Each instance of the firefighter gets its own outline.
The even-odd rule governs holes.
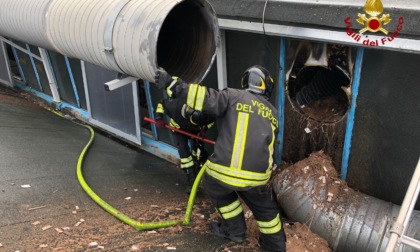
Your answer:
[[[274,81],[267,70],[260,66],[252,66],[244,72],[241,80],[243,89],[226,88],[222,90],[217,90],[194,84],[188,84],[176,77],[172,77],[164,69],[158,68],[155,81],[160,88],[165,88],[169,96],[181,98],[192,110],[183,112],[187,117],[197,111],[216,118],[218,133],[213,153],[204,165],[205,171],[202,184],[213,204],[222,217],[222,223],[215,222],[211,223],[211,230],[213,234],[226,238],[237,243],[241,243],[245,240],[246,226],[243,210],[239,197],[246,203],[251,210],[258,224],[260,232],[259,242],[262,248],[271,251],[286,251],[286,239],[279,213],[276,203],[272,201],[270,193],[266,185],[270,178],[273,164],[274,145],[279,126],[277,110],[269,101],[274,87]]]
[[[203,138],[207,129],[213,125],[214,119],[200,113],[196,113],[195,123],[188,121],[181,113],[182,107],[186,106],[180,99],[176,100],[177,99],[165,99],[158,103],[155,114],[155,119],[157,128],[165,128],[164,114],[168,115],[170,119],[169,126],[182,130],[195,135],[201,135]],[[173,131],[175,135],[177,143],[178,152],[180,159],[180,167],[185,173],[187,178],[186,189],[186,193],[190,193],[196,177],[201,167],[207,159],[207,153],[203,144],[199,140],[193,139],[186,135]]]

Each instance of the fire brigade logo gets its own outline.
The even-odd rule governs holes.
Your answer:
[[[385,28],[381,27],[391,22],[390,14],[382,14],[384,8],[381,0],[367,0],[364,6],[364,11],[371,17],[367,17],[366,14],[362,14],[358,13],[358,19],[355,20],[366,28],[361,29],[358,33],[362,34],[367,31],[376,32],[381,31],[387,36],[388,32]],[[379,19],[380,13],[382,15]]]
[[[366,0],[366,5],[365,3],[364,8],[365,14],[358,13],[358,18],[355,20],[360,24],[365,26],[357,32],[353,30],[351,20],[353,19],[349,16],[344,20],[346,27],[346,31],[347,35],[353,39],[354,41],[359,42],[366,46],[376,46],[385,45],[390,42],[391,42],[397,37],[398,37],[403,27],[404,20],[403,16],[398,18],[398,22],[394,31],[389,35],[388,34],[388,30],[383,27],[391,22],[390,14],[383,14],[384,8],[381,0]],[[388,36],[378,38],[376,37],[370,37],[364,34],[367,31],[375,33],[379,31]],[[392,22],[395,23],[396,21]]]

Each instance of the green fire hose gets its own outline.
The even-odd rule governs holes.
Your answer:
[[[84,127],[89,130],[91,135],[89,140],[82,151],[78,159],[77,166],[77,177],[79,182],[81,186],[85,191],[98,205],[118,219],[127,224],[133,227],[138,231],[149,230],[153,229],[164,228],[174,226],[182,222],[183,225],[189,225],[191,218],[192,210],[197,191],[199,185],[205,169],[201,169],[193,185],[192,190],[190,194],[185,215],[183,220],[173,220],[157,222],[151,222],[145,223],[139,222],[129,217],[113,207],[106,202],[97,195],[88,185],[85,180],[83,176],[82,170],[82,166],[84,158],[94,139],[94,130],[89,126],[72,121],[76,124]],[[61,114],[53,110],[49,110],[59,116],[65,118]]]

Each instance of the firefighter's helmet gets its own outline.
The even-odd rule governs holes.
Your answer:
[[[274,87],[274,81],[269,72],[264,68],[260,66],[256,65],[249,68],[244,72],[241,80],[242,88],[254,93],[264,95],[268,99],[270,98]]]

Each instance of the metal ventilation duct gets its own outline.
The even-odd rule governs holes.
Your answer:
[[[153,81],[157,66],[162,66],[173,75],[179,76],[187,82],[198,82],[202,80],[208,71],[215,57],[216,50],[219,43],[217,18],[211,5],[205,0],[72,0],[39,0],[35,1],[19,0],[2,0],[0,11],[0,35],[29,43],[44,48],[54,50],[62,54],[96,64],[105,68],[143,79]]]

